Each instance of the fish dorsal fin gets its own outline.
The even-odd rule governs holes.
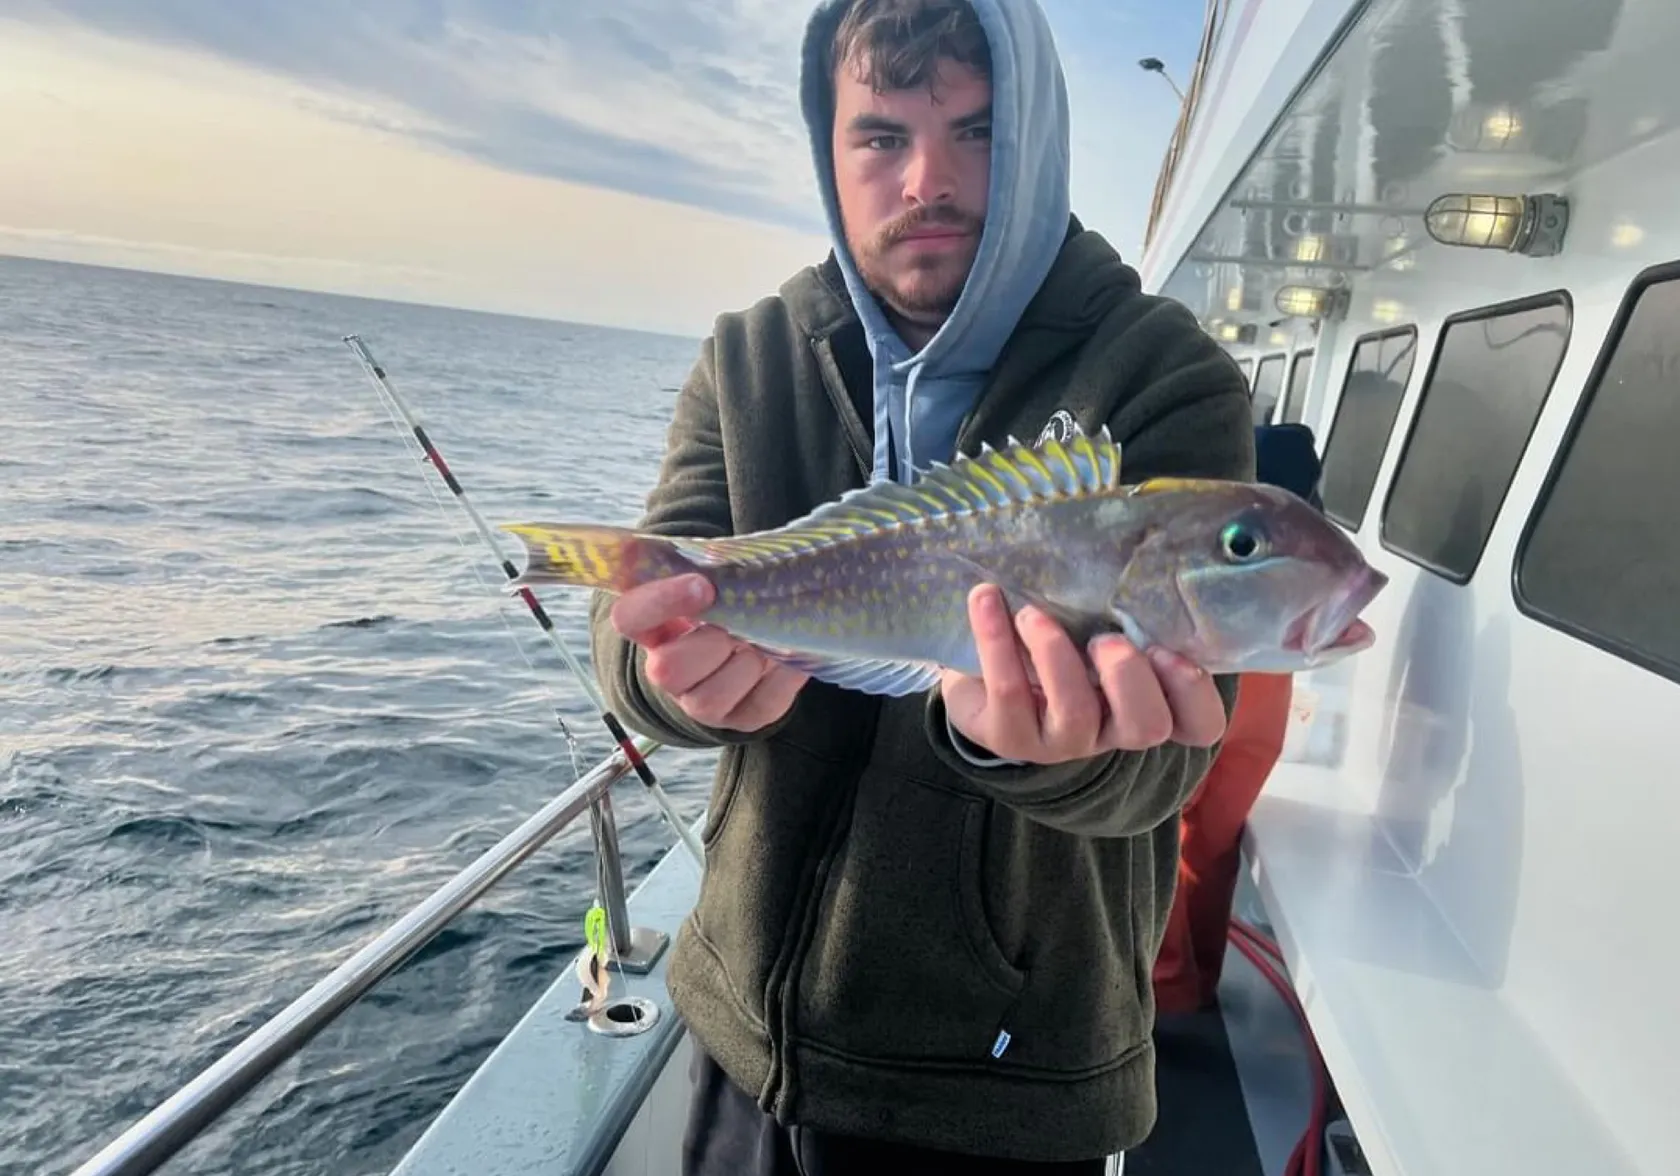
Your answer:
[[[779,528],[748,535],[712,539],[674,541],[685,556],[701,564],[747,564],[767,562],[823,548],[839,542],[944,518],[977,514],[1014,505],[1078,498],[1119,488],[1122,452],[1105,427],[1095,436],[1080,433],[1065,442],[1050,438],[1033,447],[1011,437],[1000,449],[984,444],[979,455],[958,455],[951,464],[933,463],[930,470],[911,486],[883,480],[854,490]]]

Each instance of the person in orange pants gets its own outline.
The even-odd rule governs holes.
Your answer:
[[[1282,750],[1292,697],[1292,679],[1290,675],[1253,673],[1241,675],[1235,707],[1217,758],[1181,813],[1181,846],[1176,890],[1165,933],[1152,975],[1158,1013],[1190,1012],[1213,1006],[1222,970],[1240,860],[1240,840],[1244,824]]]
[[[1152,972],[1157,1012],[1189,1012],[1213,1007],[1222,970],[1240,860],[1242,829],[1283,748],[1292,696],[1291,675],[1250,673],[1240,676],[1237,700],[1219,754],[1181,814],[1181,846],[1176,890],[1163,941]],[[1285,487],[1322,510],[1317,488],[1322,471],[1311,429],[1303,424],[1289,423],[1256,428],[1257,481]]]

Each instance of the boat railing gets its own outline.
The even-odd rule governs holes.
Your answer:
[[[154,1171],[204,1130],[281,1063],[398,968],[514,868],[586,812],[590,814],[595,841],[599,888],[611,945],[607,966],[625,972],[648,972],[663,951],[668,938],[662,931],[630,925],[617,833],[608,793],[612,786],[636,765],[621,746],[357,952],[74,1170],[71,1176],[140,1176]],[[634,1034],[639,1004],[633,999],[599,1009],[589,1023],[611,1038]],[[661,745],[639,737],[631,741],[636,754],[646,757]]]

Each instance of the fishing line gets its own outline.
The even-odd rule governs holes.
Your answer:
[[[558,696],[546,684],[543,689],[555,704],[555,719],[567,743],[574,772],[574,781],[582,776],[582,766],[579,756],[577,738],[566,719]],[[379,396],[380,404],[395,427],[406,450],[423,466],[426,462],[425,452],[415,444],[395,409],[386,397]],[[462,551],[467,568],[485,591],[499,599],[500,595],[485,578],[457,528],[451,524],[448,529]],[[515,633],[502,608],[498,607],[494,614],[534,677],[540,679],[546,677],[540,673],[520,637]],[[447,521],[449,513],[431,480],[421,479],[441,516]]]
[[[342,337],[359,359],[387,408],[404,439],[405,448],[414,453],[410,440],[418,444],[416,458],[422,466],[430,464],[451,492],[455,500],[472,523],[480,539],[510,581],[517,577],[517,570],[498,545],[491,530],[409,406],[397,392],[384,369],[357,334]],[[685,845],[696,864],[704,866],[704,852],[694,832],[684,823],[660,783],[618,719],[605,702],[588,673],[561,638],[547,612],[527,586],[516,591],[537,624],[592,703],[616,745],[625,756],[680,841]],[[575,740],[558,709],[556,716],[572,750],[576,767]],[[487,591],[492,590],[471,558],[468,565]],[[429,479],[425,480],[429,491],[447,518],[447,512]],[[521,642],[514,640],[528,666],[536,673],[536,668]],[[465,550],[465,543],[452,525],[451,530]],[[497,612],[505,628],[508,621],[498,606]]]
[[[594,900],[585,918],[586,957],[580,959],[579,968],[589,967],[591,975],[585,990],[593,986],[592,996],[576,1009],[588,1016],[604,998],[611,980],[606,971],[609,945],[617,942],[615,925],[606,903],[605,859],[598,852],[595,857]],[[535,678],[544,680],[521,640],[514,632],[500,604],[501,597],[485,579],[458,528],[451,523],[448,529],[461,548],[468,568],[484,590],[498,599],[495,615]],[[427,463],[426,451],[416,444],[413,434],[407,429],[390,397],[380,394],[378,399],[388,418],[397,430],[401,442],[422,467]],[[577,739],[566,719],[558,697],[545,681],[544,690],[554,704],[554,716],[566,740],[574,772],[574,782],[583,776]],[[592,834],[599,845],[604,834],[599,805],[592,805],[589,810]],[[448,521],[450,515],[431,480],[421,478],[441,517]]]

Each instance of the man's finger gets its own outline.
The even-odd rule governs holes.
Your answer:
[[[728,634],[713,626],[702,625],[670,642],[649,651],[646,661],[646,672],[651,683],[676,698],[694,691],[699,684],[719,670],[739,646]]]
[[[1046,701],[1041,733],[1045,746],[1062,755],[1081,755],[1092,747],[1103,722],[1103,701],[1092,685],[1086,661],[1058,622],[1037,608],[1028,605],[1017,618],[1017,628],[1032,660],[1032,665]]]
[[[991,737],[983,741],[994,748],[1009,747],[1012,759],[1037,752],[1040,741],[1038,706],[1018,644],[1016,628],[1003,595],[994,585],[980,585],[968,597],[970,622],[976,639],[977,653],[986,694],[984,723]]]
[[[1223,702],[1211,676],[1188,660],[1164,649],[1156,648],[1149,653],[1174,720],[1173,740],[1190,746],[1207,747],[1223,737],[1227,722]]]
[[[1099,638],[1091,643],[1092,662],[1098,672],[1110,713],[1110,722],[1105,741],[1129,750],[1142,750],[1156,746],[1170,738],[1175,730],[1173,714],[1154,667],[1146,656],[1124,637],[1110,635]]]
[[[694,617],[711,605],[713,598],[712,586],[706,578],[697,574],[689,574],[649,582],[628,590],[615,600],[609,614],[611,622],[616,630],[627,639],[641,643],[643,637],[653,635],[655,630],[673,620]]]
[[[791,707],[798,693],[808,681],[808,675],[777,663],[718,725],[737,730],[754,731],[779,718]]]
[[[710,630],[724,638],[726,653],[715,669],[701,678],[690,689],[672,691],[674,698],[686,713],[698,722],[710,726],[720,726],[749,695],[764,674],[766,667],[763,655],[749,647],[735,642],[717,630]]]

